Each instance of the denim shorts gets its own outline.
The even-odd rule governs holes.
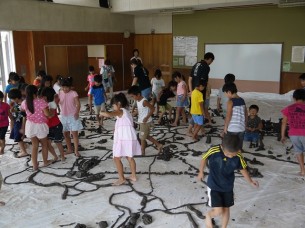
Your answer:
[[[204,119],[203,115],[192,115],[192,117],[194,121],[195,124],[200,125],[202,126],[204,123]]]
[[[148,100],[150,99],[151,93],[151,89],[153,88],[150,87],[148,88],[147,88],[141,91],[141,95]]]
[[[258,132],[245,132],[244,137],[244,141],[248,141],[256,143],[257,141],[258,143],[259,137],[260,137]]]
[[[305,136],[289,136],[291,141],[293,145],[294,151],[296,153],[304,153],[305,151]]]
[[[176,106],[179,107],[187,107],[189,105],[188,98],[187,96],[183,101],[182,98],[183,100],[183,95],[179,95],[177,98]]]

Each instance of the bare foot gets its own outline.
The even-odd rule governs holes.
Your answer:
[[[193,133],[191,132],[187,132],[187,136],[188,136],[192,137],[193,135]]]
[[[194,141],[198,141],[198,135],[193,135],[192,138]]]
[[[78,151],[76,152],[75,153],[76,158],[77,157],[81,157],[80,153]]]
[[[47,163],[42,163],[44,164],[40,167],[46,167],[50,165],[55,161],[52,160],[47,160]]]
[[[136,176],[130,176],[128,177],[125,178],[134,182],[138,181],[137,180]]]
[[[19,153],[18,153],[16,157],[19,158],[25,157],[30,155],[29,154],[25,152],[21,152]]]
[[[53,156],[52,162],[54,163],[58,161],[59,160],[58,156],[54,157]]]
[[[65,155],[72,154],[74,152],[70,151],[68,151],[64,152]]]
[[[213,228],[212,220],[210,216],[209,217],[208,213],[204,216],[206,216],[205,222],[206,224],[206,228]]]
[[[5,202],[1,201],[0,202],[0,206],[5,206]]]
[[[127,181],[125,179],[121,180],[122,179],[118,179],[117,181],[112,184],[112,186],[118,186],[122,185]]]
[[[61,162],[64,162],[66,159],[67,158],[63,156],[59,157],[61,158]]]
[[[172,127],[176,127],[179,126],[175,123],[171,124]]]
[[[305,176],[305,173],[303,172],[298,172],[298,175],[303,176]]]
[[[162,144],[158,144],[160,145],[156,148],[158,148],[158,153],[161,153],[162,152],[163,146]]]

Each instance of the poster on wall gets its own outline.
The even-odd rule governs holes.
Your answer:
[[[291,62],[296,63],[304,63],[305,53],[305,46],[292,46],[292,53]]]
[[[189,66],[193,66],[197,61],[198,36],[174,36],[173,39],[173,66],[183,66],[181,65]],[[183,63],[182,61],[183,58]]]

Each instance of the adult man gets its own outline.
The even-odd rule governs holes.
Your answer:
[[[189,87],[190,92],[193,91],[200,80],[208,81],[209,76],[208,75],[210,71],[210,67],[209,66],[214,60],[214,54],[210,52],[209,52],[204,55],[204,59],[194,65],[192,69],[191,74],[188,81]]]

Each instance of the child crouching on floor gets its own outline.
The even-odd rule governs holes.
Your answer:
[[[225,134],[221,145],[213,146],[203,155],[200,166],[198,177],[199,182],[204,179],[204,172],[207,162],[209,162],[209,174],[207,182],[208,198],[208,205],[213,209],[206,213],[206,228],[212,228],[212,218],[219,216],[222,216],[222,227],[225,228],[228,224],[230,216],[230,207],[234,205],[234,194],[233,192],[235,176],[234,171],[239,170],[249,184],[250,183],[253,187],[258,187],[259,185],[257,181],[252,180],[246,168],[247,165],[241,153],[240,146],[240,139],[238,135]]]
[[[259,137],[260,139],[260,132],[262,129],[263,125],[261,119],[257,114],[259,110],[259,107],[256,105],[251,105],[249,108],[249,115],[247,119],[245,135],[244,136],[244,140],[246,141],[250,141],[250,148],[254,147],[258,147]]]
[[[169,113],[169,117],[168,119],[170,123],[172,119],[172,113],[173,109],[168,103],[168,99],[174,97],[175,97],[175,92],[177,88],[177,82],[175,81],[170,81],[167,87],[167,88],[164,89],[159,93],[157,98],[160,111],[161,111],[161,113],[158,120],[158,124],[161,124],[163,116],[165,115],[168,110]]]

